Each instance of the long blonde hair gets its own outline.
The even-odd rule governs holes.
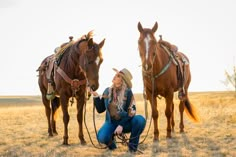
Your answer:
[[[124,103],[125,92],[127,88],[127,85],[123,79],[122,82],[121,89],[119,93],[115,93],[117,94],[117,100],[116,104],[118,108],[119,111],[123,111],[123,107]],[[109,89],[109,93],[108,97],[112,99],[111,97],[113,96],[114,98],[114,96],[113,92],[117,92],[113,90],[115,90],[115,87],[113,83]]]

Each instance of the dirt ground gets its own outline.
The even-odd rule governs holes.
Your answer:
[[[63,129],[62,112],[59,113],[57,124],[58,135],[53,137],[48,137],[47,130],[47,123],[43,105],[40,96],[0,96],[0,157],[22,156],[27,157],[38,156],[42,157],[87,156],[105,157],[110,156],[152,156],[169,157],[186,156],[207,157],[211,156],[222,157],[231,157],[236,156],[236,98],[234,92],[200,92],[198,93],[190,93],[190,100],[196,108],[201,119],[201,122],[196,124],[189,120],[185,113],[184,115],[185,133],[179,133],[179,122],[178,101],[175,97],[175,130],[172,139],[166,139],[166,118],[164,112],[165,108],[164,99],[158,100],[158,109],[160,114],[159,124],[160,138],[159,142],[153,142],[153,124],[151,123],[150,130],[145,141],[139,146],[140,152],[133,154],[127,153],[127,146],[118,143],[118,148],[114,151],[110,151],[106,149],[98,149],[93,147],[89,138],[86,127],[83,128],[87,145],[81,145],[78,138],[78,126],[76,118],[76,105],[69,106],[70,119],[69,126],[69,146],[62,145],[63,133]],[[95,145],[99,146],[96,140],[93,119],[93,104],[90,98],[87,104],[85,117],[89,132]],[[135,97],[137,103],[138,113],[145,116],[144,109],[144,102],[141,94],[136,94]],[[96,125],[97,129],[101,126],[104,120],[104,114],[95,113],[96,119]],[[147,125],[140,140],[142,141],[147,133],[151,114],[149,105]]]

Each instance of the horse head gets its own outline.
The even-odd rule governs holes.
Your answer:
[[[80,59],[79,63],[86,75],[86,76],[88,83],[92,90],[97,90],[99,86],[99,73],[100,65],[101,65],[103,61],[102,54],[102,48],[105,42],[105,39],[104,39],[98,44],[95,42],[94,42],[91,34],[93,33],[89,32],[86,37],[87,42],[81,43],[80,46],[82,50],[81,52]]]
[[[139,53],[141,58],[142,64],[142,66],[145,71],[149,71],[152,69],[153,65],[156,55],[157,43],[156,39],[154,35],[158,27],[157,21],[152,28],[152,29],[147,28],[143,28],[140,22],[138,24],[138,29],[140,33],[140,36],[138,42]]]

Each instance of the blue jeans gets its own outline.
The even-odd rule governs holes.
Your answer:
[[[139,115],[136,115],[128,121],[126,123],[123,127],[123,133],[131,133],[129,143],[129,150],[132,151],[136,151],[138,146],[140,136],[144,129],[146,124],[146,121],[143,116]],[[98,133],[97,137],[99,142],[107,145],[109,149],[113,150],[113,149],[117,148],[116,145],[115,141],[112,139],[114,131],[119,124],[119,121],[113,121],[111,122],[105,122],[98,132]]]

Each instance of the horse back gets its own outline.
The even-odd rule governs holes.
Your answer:
[[[164,74],[159,77],[155,79],[156,88],[155,91],[155,95],[160,95],[166,97],[164,96],[169,95],[166,93],[172,93],[177,91],[184,85],[186,89],[188,88],[191,78],[190,74],[189,61],[188,57],[183,53],[178,51],[179,52],[174,52],[172,51],[173,56],[172,63],[168,69]],[[150,83],[148,86],[149,86],[151,92],[151,82],[149,79]],[[148,77],[147,80],[144,81],[148,81]]]

